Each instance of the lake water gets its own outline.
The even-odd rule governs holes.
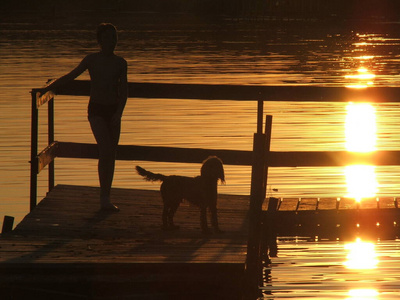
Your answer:
[[[378,86],[396,86],[398,77],[400,34],[376,32],[358,32],[350,29],[323,27],[308,24],[300,26],[269,28],[236,25],[171,28],[143,27],[139,29],[120,28],[118,53],[127,59],[129,67],[128,81],[149,82],[273,85],[292,84],[335,86],[366,84]],[[53,30],[31,30],[14,28],[0,30],[0,85],[1,95],[0,142],[1,152],[0,195],[1,213],[15,216],[17,221],[28,212],[29,182],[30,114],[30,89],[44,85],[47,79],[60,77],[76,66],[85,55],[98,50],[93,31],[85,29]],[[120,144],[124,144],[252,150],[252,134],[256,131],[256,102],[138,99],[129,99],[123,118],[123,125]],[[282,101],[265,104],[265,113],[273,115],[272,150],[345,150],[345,135],[346,103],[295,103]],[[343,196],[347,194],[345,168],[270,168],[269,189],[278,189],[273,196]],[[56,115],[56,141],[94,142],[86,117],[87,97],[58,96],[55,103]],[[380,150],[398,150],[400,136],[397,129],[400,111],[398,103],[375,105],[377,136],[376,148]],[[56,183],[97,185],[96,161],[86,160],[56,159]],[[227,184],[220,187],[220,193],[249,194],[250,169],[246,167],[226,166]],[[379,188],[376,196],[394,196],[398,195],[400,167],[376,167],[375,172]],[[144,182],[132,171],[135,163],[118,161],[113,186],[156,189],[158,185]],[[199,165],[139,162],[147,169],[169,174],[197,175]],[[46,145],[46,109],[40,109],[40,150]],[[45,193],[46,171],[39,175],[40,197]],[[360,72],[374,75],[369,77],[358,76]],[[82,74],[80,79],[88,79],[88,74]]]
[[[335,86],[351,85],[398,86],[400,59],[399,51],[400,35],[394,24],[391,31],[358,31],[354,29],[322,26],[315,24],[272,28],[267,24],[241,26],[234,24],[226,27],[214,25],[199,27],[186,26],[165,29],[152,26],[135,29],[120,27],[119,44],[116,52],[126,58],[129,66],[128,75],[129,81],[148,82],[275,85],[293,84]],[[18,223],[29,210],[30,89],[40,87],[50,78],[57,78],[74,68],[85,55],[97,50],[93,31],[84,29],[52,30],[33,30],[23,26],[11,29],[0,28],[0,223],[4,215],[12,215]],[[252,150],[252,135],[256,130],[256,103],[249,102],[147,99],[129,99],[123,118],[121,144]],[[281,255],[275,262],[272,273],[272,288],[265,288],[266,299],[293,297],[344,299],[396,299],[398,278],[398,253],[399,245],[397,241],[389,244],[381,243],[376,245],[385,266],[369,276],[343,269],[342,243],[281,243]],[[282,101],[265,104],[265,113],[273,115],[272,150],[292,151],[299,150],[346,150],[345,126],[348,103],[293,103]],[[345,168],[270,168],[268,185],[274,196],[291,196],[340,197],[348,194]],[[55,140],[94,143],[86,117],[87,97],[58,96],[55,101],[56,117]],[[159,185],[145,182],[135,174],[133,168],[136,163],[159,173],[195,176],[199,171],[199,165],[143,162],[125,162],[117,161],[114,187],[158,189]],[[376,122],[376,150],[398,150],[400,109],[397,104],[373,104]],[[56,159],[56,183],[98,186],[95,160]],[[377,187],[375,196],[399,196],[400,167],[375,167],[374,174]],[[219,193],[248,194],[250,187],[250,167],[226,166],[226,185],[220,186]],[[372,291],[372,298],[353,296],[351,282],[357,282],[355,289],[367,288],[371,284],[380,291],[378,296]],[[46,146],[46,112],[43,108],[40,113],[40,150]],[[39,199],[46,193],[46,171],[39,175]],[[288,279],[294,263],[299,265],[305,276]],[[384,278],[379,279],[379,272],[385,272]],[[88,79],[88,74],[83,74],[80,79]],[[320,281],[326,288],[320,289]]]
[[[399,253],[400,241],[380,241],[373,244],[362,241],[352,243],[336,242],[313,242],[282,240],[279,244],[280,250],[278,258],[272,259],[272,266],[266,269],[265,280],[263,291],[264,299],[310,299],[371,300],[398,299],[400,294],[399,276],[400,266],[399,262],[400,258]]]

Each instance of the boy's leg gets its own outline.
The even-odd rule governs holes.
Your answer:
[[[96,116],[90,116],[89,119],[92,131],[98,145],[99,153],[98,172],[100,184],[100,197],[101,205],[103,209],[117,210],[117,207],[112,204],[110,200],[110,195],[114,172],[116,151],[119,135],[119,128],[110,128],[110,125],[102,117]]]

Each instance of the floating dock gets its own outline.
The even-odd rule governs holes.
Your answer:
[[[13,231],[0,237],[0,286],[4,295],[17,296],[21,294],[64,297],[70,299],[78,298],[89,299],[104,299],[121,296],[143,299],[150,298],[167,299],[219,299],[227,297],[231,299],[240,299],[245,266],[248,228],[247,219],[249,200],[247,196],[220,195],[218,200],[220,225],[224,233],[205,235],[200,231],[200,217],[198,208],[182,203],[176,214],[175,223],[182,227],[176,231],[166,232],[161,229],[162,200],[158,191],[123,189],[112,189],[112,201],[121,208],[121,212],[108,214],[99,212],[99,189],[93,187],[57,185]]]
[[[205,235],[201,232],[198,208],[183,202],[175,215],[176,224],[182,226],[179,230],[166,232],[161,229],[162,200],[158,191],[127,189],[112,189],[112,199],[122,210],[117,213],[99,213],[99,188],[83,186],[57,185],[13,231],[5,234],[0,239],[0,289],[3,295],[10,298],[31,297],[55,297],[59,299],[114,299],[118,297],[129,299],[243,299],[246,279],[245,275],[249,229],[249,196],[229,195],[219,195],[218,204],[219,210],[218,214],[223,233]],[[355,234],[365,233],[376,238],[396,238],[399,233],[400,216],[396,198],[368,199],[360,204],[353,199],[284,198],[278,199],[276,211],[267,210],[271,197],[263,205],[264,225],[273,225],[273,240],[278,236],[303,236],[313,239],[315,235],[335,240],[346,236],[352,239]],[[263,228],[261,245],[272,238],[264,235],[272,229]]]
[[[267,211],[264,208],[262,213],[264,217],[264,226],[269,226],[269,229],[264,228],[263,232],[273,232],[275,236],[295,236],[306,237],[312,240],[316,239],[339,240],[355,240],[357,237],[372,240],[381,240],[398,239],[400,235],[400,216],[399,199],[396,197],[377,197],[365,198],[359,202],[352,198],[348,198],[344,197],[340,198],[313,198],[287,198],[275,199],[274,208]],[[270,202],[271,198],[266,200],[266,204]]]

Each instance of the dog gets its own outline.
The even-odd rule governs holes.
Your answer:
[[[184,199],[200,208],[200,222],[202,233],[209,234],[211,232],[207,224],[207,208],[209,208],[211,215],[211,223],[215,233],[223,232],[219,229],[217,213],[217,192],[218,180],[225,184],[225,178],[222,160],[215,156],[209,156],[203,163],[200,171],[200,176],[194,177],[179,176],[175,175],[168,176],[160,174],[156,174],[148,171],[136,165],[136,170],[139,175],[143,176],[146,181],[162,181],[160,190],[164,206],[162,216],[163,230],[174,230],[179,229],[179,226],[175,225],[173,221],[174,216],[180,204]]]

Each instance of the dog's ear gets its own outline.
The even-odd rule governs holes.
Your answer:
[[[221,159],[215,156],[210,156],[204,161],[202,166],[201,169],[201,176],[214,178],[218,180],[219,179],[223,184],[225,181],[225,177],[224,172],[223,163]]]

